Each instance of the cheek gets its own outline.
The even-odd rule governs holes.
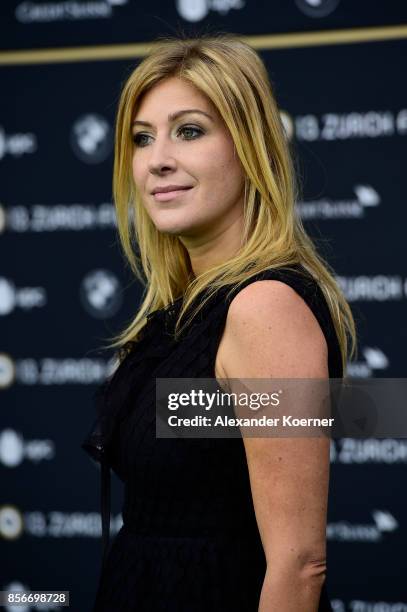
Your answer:
[[[140,164],[138,162],[137,164],[135,160],[133,157],[132,166],[132,172],[133,178],[136,183],[136,184],[140,184],[141,178],[140,168]]]
[[[148,203],[146,198],[144,184],[145,186],[145,180],[140,163],[135,164],[133,161],[132,166],[132,175],[133,181],[137,195],[140,199],[141,204],[146,207]]]
[[[148,165],[148,160],[146,152],[143,148],[138,148],[134,147],[132,157],[131,159],[133,175],[138,176],[139,180],[145,173],[146,169]]]
[[[235,181],[238,177],[242,175],[242,170],[239,158],[235,152],[233,144],[229,139],[225,140],[222,140],[216,148],[212,151],[212,155],[210,157],[214,173],[217,175],[222,182],[228,183],[232,180]]]
[[[223,214],[233,208],[239,203],[240,207],[240,200],[244,192],[244,176],[240,164],[236,164],[234,160],[225,160],[218,160],[219,163],[211,169],[206,178],[201,194],[204,210],[208,213]]]
[[[239,160],[233,156],[233,150],[230,154],[215,158],[217,163],[214,166],[214,176],[218,185],[223,186],[229,193],[234,194],[235,192],[240,190],[240,187],[243,181],[243,171]]]

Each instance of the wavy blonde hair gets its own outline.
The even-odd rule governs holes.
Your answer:
[[[197,302],[185,325],[189,324],[200,308],[219,287],[230,286],[232,291],[250,276],[271,268],[279,268],[302,264],[317,281],[327,300],[341,349],[343,369],[345,374],[350,338],[351,342],[350,358],[355,353],[356,343],[355,325],[351,310],[335,280],[333,271],[317,252],[300,219],[295,206],[299,192],[292,157],[266,68],[256,51],[232,34],[220,33],[188,39],[180,37],[159,39],[149,54],[129,76],[122,89],[116,120],[113,195],[116,208],[119,235],[122,248],[132,270],[145,287],[142,302],[135,317],[120,334],[114,338],[111,347],[123,347],[128,341],[136,341],[149,313],[168,305],[180,296],[184,296],[175,331],[177,336],[182,329],[181,321],[192,302],[205,290],[205,299]],[[131,124],[142,95],[163,79],[175,76],[194,86],[211,101],[218,111],[231,135],[245,175],[244,226],[242,246],[233,257],[193,278],[188,253],[177,236],[159,233],[144,207],[133,180],[132,165],[133,146]]]

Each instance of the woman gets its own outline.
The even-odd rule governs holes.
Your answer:
[[[191,40],[164,39],[131,74],[122,91],[117,116],[113,191],[122,246],[135,274],[147,284],[144,299],[134,319],[116,341],[121,365],[98,393],[98,420],[82,446],[102,465],[102,519],[105,545],[108,535],[110,467],[126,483],[122,527],[105,556],[94,611],[277,612],[331,610],[325,587],[326,561],[325,538],[329,465],[329,438],[163,439],[155,436],[155,381],[156,377],[277,378],[342,378],[346,367],[349,336],[355,349],[355,331],[351,311],[326,264],[318,255],[295,212],[296,191],[294,171],[279,114],[264,65],[255,51],[232,35],[223,34]]]

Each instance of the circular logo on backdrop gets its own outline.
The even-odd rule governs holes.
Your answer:
[[[22,436],[12,429],[5,429],[0,435],[0,462],[7,467],[14,467],[20,464],[24,457],[24,442]]]
[[[0,389],[5,388],[9,386],[13,383],[15,376],[15,366],[13,361],[8,355],[4,353],[0,353]]]
[[[340,0],[295,0],[297,7],[304,13],[308,16],[316,18],[322,17],[326,16],[335,10],[338,5]]]
[[[9,314],[14,308],[16,303],[16,293],[15,286],[9,281],[6,278],[0,277],[0,316]]]
[[[122,303],[122,288],[119,280],[111,271],[101,269],[92,271],[85,276],[81,284],[80,291],[81,300],[84,307],[88,313],[97,318],[103,318],[110,317],[116,314],[120,308]]]
[[[205,18],[208,13],[209,9],[207,0],[177,0],[176,5],[177,10],[180,16],[185,20],[191,22],[196,22],[200,21]]]
[[[113,144],[113,134],[112,129],[108,121],[102,116],[95,114],[88,114],[78,118],[72,126],[70,139],[73,150],[79,159],[84,162],[90,164],[95,164],[104,161],[109,155],[112,150]]]
[[[21,513],[15,506],[9,505],[3,505],[0,509],[0,537],[11,540],[15,539],[21,535],[23,530],[23,522]]]

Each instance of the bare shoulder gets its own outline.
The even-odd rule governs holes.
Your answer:
[[[238,292],[229,306],[224,333],[219,346],[219,363],[224,376],[229,378],[248,377],[310,377],[323,378],[327,376],[327,358],[328,350],[324,334],[313,312],[301,296],[285,282],[274,280],[260,280],[250,284]]]

